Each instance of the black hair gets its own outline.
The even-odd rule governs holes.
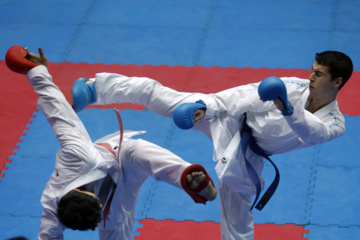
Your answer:
[[[332,80],[334,80],[340,77],[344,80],[343,81],[341,85],[339,86],[339,90],[341,89],[350,78],[352,74],[353,70],[353,64],[351,59],[345,54],[341,52],[335,51],[323,51],[325,52],[317,53],[315,55],[315,59],[318,64],[329,67],[330,75],[331,73]]]
[[[95,230],[98,224],[102,219],[102,210],[100,206],[100,200],[81,192],[77,191],[71,191],[63,196],[60,200],[58,205],[57,212],[60,222],[66,227],[75,230],[85,231],[86,230]]]

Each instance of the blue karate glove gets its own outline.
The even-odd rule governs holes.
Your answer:
[[[194,125],[194,112],[199,109],[206,109],[206,104],[201,100],[200,100],[193,103],[184,103],[180,105],[174,110],[173,115],[173,119],[177,127],[181,129],[186,130],[192,128]]]
[[[80,78],[74,82],[72,89],[72,97],[73,107],[76,113],[82,110],[89,105],[95,102],[96,102],[96,95],[95,82],[89,83],[84,83],[88,81],[88,79],[84,78]]]
[[[294,111],[292,106],[290,102],[288,101],[287,96],[287,91],[284,83],[280,78],[276,77],[268,77],[261,82],[258,88],[258,93],[262,101],[272,101],[278,98],[282,101],[285,107],[285,108],[282,112],[283,115],[287,116],[292,115]]]

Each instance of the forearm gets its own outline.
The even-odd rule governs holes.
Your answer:
[[[40,229],[38,235],[38,239],[41,240],[47,240],[51,239],[62,240],[63,238],[63,233],[65,229],[60,223],[57,218],[54,214],[47,210],[44,210],[41,217],[41,222]]]
[[[54,131],[59,141],[61,146],[63,146],[69,142],[69,140],[78,138],[84,141],[90,141],[90,140],[84,127],[80,120],[57,86],[53,83],[52,78],[45,66],[41,65],[30,70],[27,74],[30,83],[39,97],[38,100],[38,104]]]
[[[344,133],[345,129],[344,121],[340,117],[332,117],[329,115],[321,119],[304,109],[303,104],[300,100],[296,100],[298,101],[293,101],[294,109],[294,113],[289,116],[284,116],[287,122],[290,127],[298,136],[304,143],[308,143],[321,144],[328,141],[340,136]]]

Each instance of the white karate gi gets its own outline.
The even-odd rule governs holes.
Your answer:
[[[55,170],[48,181],[41,200],[44,210],[41,217],[41,225],[38,237],[45,240],[54,239],[63,239],[63,232],[65,228],[59,221],[57,217],[57,205],[62,196],[74,189],[90,183],[96,183],[108,174],[112,177],[117,186],[110,208],[110,213],[107,218],[105,228],[103,220],[99,223],[98,228],[100,239],[107,240],[120,240],[131,239],[136,203],[139,191],[142,184],[149,175],[158,180],[164,181],[181,189],[180,176],[184,169],[190,165],[177,156],[165,149],[141,139],[135,140],[130,137],[144,132],[124,131],[122,144],[119,155],[115,156],[103,147],[96,144],[93,144],[84,126],[57,86],[52,82],[52,78],[45,66],[37,66],[29,71],[27,76],[36,93],[39,95],[38,104],[52,127],[61,145],[61,150],[56,154]],[[98,140],[97,142],[109,144],[114,149],[119,147],[120,131]],[[120,164],[115,160],[120,158]],[[118,151],[114,150],[117,155]]]
[[[214,160],[218,161],[234,136],[242,127],[241,121],[247,112],[247,123],[252,129],[252,133],[260,147],[269,154],[278,154],[326,142],[342,135],[345,131],[344,118],[340,112],[336,100],[319,110],[313,114],[305,110],[309,94],[309,80],[296,78],[282,78],[286,86],[289,100],[293,105],[295,112],[290,116],[283,116],[272,102],[262,102],[259,98],[257,91],[259,83],[246,85],[233,88],[214,94],[189,93],[179,92],[163,86],[158,82],[148,78],[129,77],[111,73],[100,73],[96,75],[96,84],[97,104],[123,103],[128,102],[141,104],[154,112],[166,117],[171,117],[175,108],[182,103],[202,100],[207,104],[206,116],[195,124],[194,128],[203,132],[214,142]],[[221,207],[221,231],[222,239],[226,240],[253,239],[253,213],[249,211],[256,189],[246,170],[243,153],[240,149],[234,152],[235,158],[229,162],[224,174],[219,181],[222,185],[219,189],[219,195]],[[263,158],[255,154],[248,148],[246,153],[248,159],[258,173],[263,187],[265,182],[261,176],[264,162]]]

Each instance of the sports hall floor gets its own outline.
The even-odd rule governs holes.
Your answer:
[[[353,60],[355,71],[349,82],[339,93],[338,102],[346,120],[346,132],[344,136],[329,143],[273,157],[280,170],[281,178],[279,187],[273,198],[261,212],[255,210],[255,240],[348,240],[360,239],[360,158],[360,102],[359,98],[360,74],[360,1],[356,0],[256,0],[252,1],[238,0],[67,0],[58,1],[33,0],[0,0],[0,191],[0,240],[22,235],[29,239],[37,239],[42,207],[39,201],[44,187],[53,170],[55,155],[60,148],[56,138],[37,105],[37,98],[25,76],[9,71],[4,62],[6,50],[14,45],[27,46],[33,53],[41,45],[49,61],[49,70],[57,84],[69,100],[71,85],[79,77],[93,77],[96,72],[115,72],[130,76],[141,76],[153,78],[165,85],[181,91],[212,93],[239,85],[259,81],[268,76],[295,76],[307,78],[314,60],[314,53],[326,50],[336,50],[346,52]],[[148,178],[141,191],[136,210],[136,225],[133,230],[134,239],[146,240],[220,239],[219,221],[220,213],[218,200],[204,206],[196,204],[182,191]],[[143,138],[171,150],[189,162],[202,164],[216,180],[215,164],[212,160],[212,144],[205,136],[193,130],[183,131],[176,128],[171,120],[160,117],[139,106],[125,104],[90,108],[78,113],[93,140],[117,130],[116,118],[111,107],[120,109],[126,129],[147,131]],[[82,232],[65,230],[65,239],[98,239],[96,231]],[[270,165],[266,164],[263,177],[270,182],[274,176]]]

